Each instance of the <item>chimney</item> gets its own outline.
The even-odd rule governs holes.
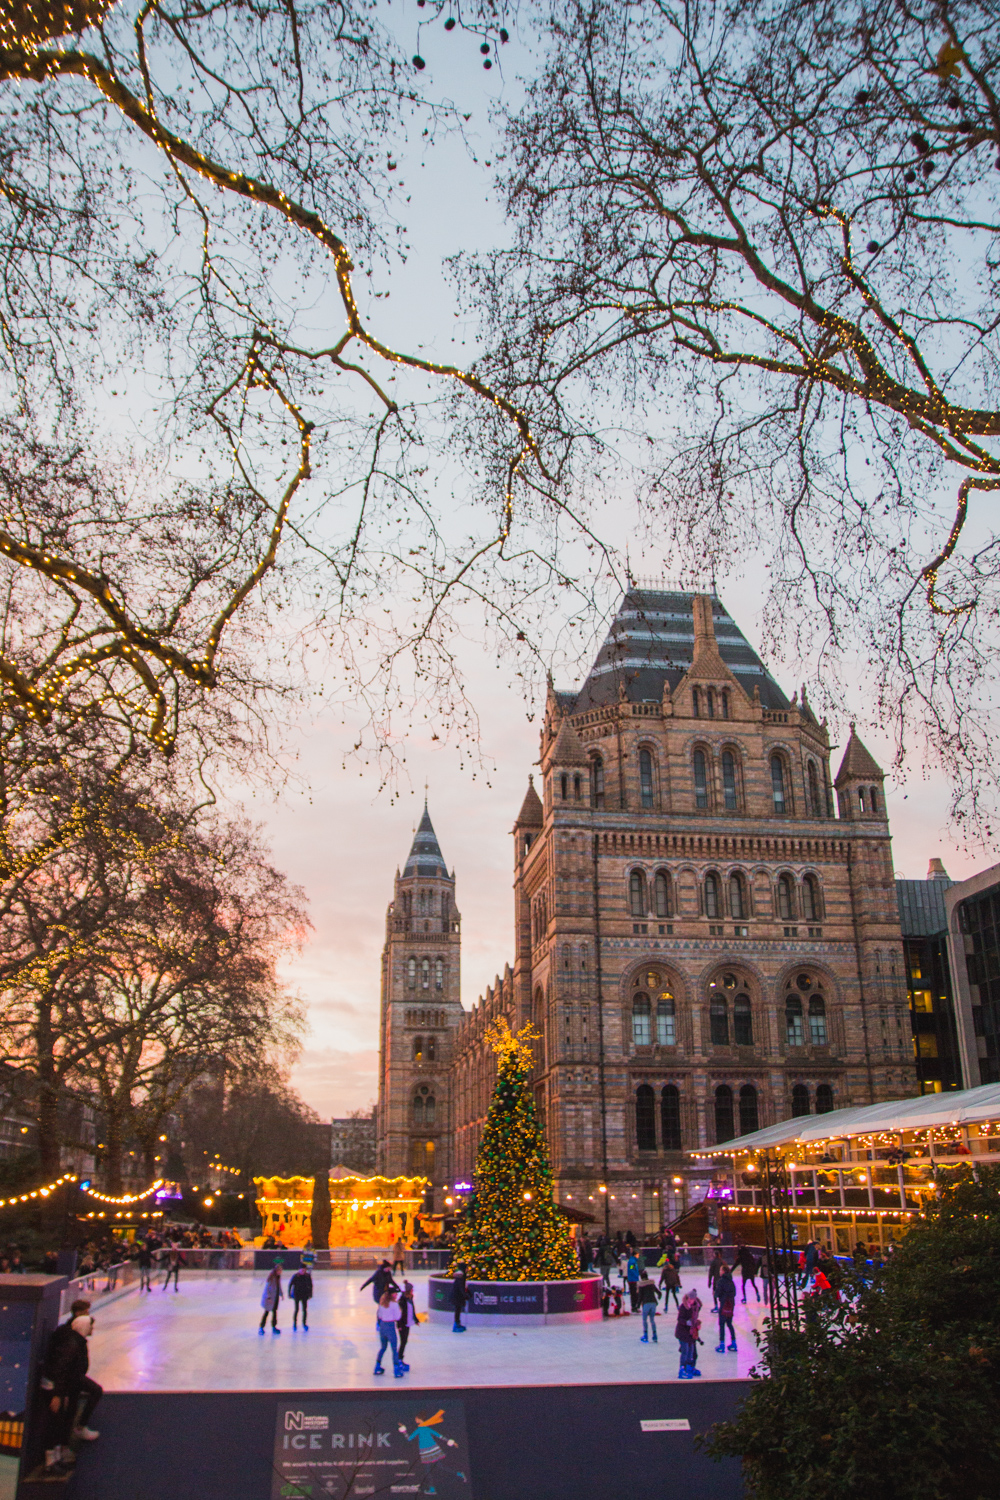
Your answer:
[[[695,655],[697,655],[699,646],[703,644],[715,645],[714,627],[711,596],[705,595],[696,595],[693,600],[693,612],[695,643]]]
[[[951,880],[945,868],[941,859],[937,857],[930,858],[926,879],[931,880]]]

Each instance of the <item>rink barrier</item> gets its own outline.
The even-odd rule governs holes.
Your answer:
[[[178,1500],[178,1496],[209,1500],[270,1500],[281,1488],[275,1481],[276,1428],[282,1407],[329,1409],[333,1426],[338,1405],[355,1412],[362,1401],[372,1423],[395,1424],[400,1402],[418,1402],[427,1415],[462,1403],[468,1446],[470,1484],[461,1491],[470,1500],[621,1500],[623,1493],[655,1496],[672,1495],[708,1500],[741,1500],[744,1494],[738,1461],[715,1462],[695,1448],[695,1437],[715,1422],[732,1418],[749,1388],[747,1381],[703,1381],[617,1385],[447,1388],[419,1387],[409,1378],[384,1391],[280,1391],[105,1394],[100,1407],[101,1440],[80,1450],[69,1500]],[[51,1486],[24,1486],[23,1500],[51,1498]]]
[[[599,1321],[602,1317],[600,1298],[603,1283],[599,1274],[555,1281],[526,1281],[508,1282],[467,1280],[467,1300],[461,1320],[471,1327],[537,1327],[541,1325]],[[431,1275],[428,1281],[428,1317],[431,1322],[446,1323],[454,1319],[452,1279]]]

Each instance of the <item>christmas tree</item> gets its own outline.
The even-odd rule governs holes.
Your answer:
[[[486,1036],[498,1057],[498,1075],[477,1157],[474,1192],[458,1228],[451,1269],[464,1262],[470,1279],[500,1281],[557,1280],[580,1275],[569,1237],[567,1221],[553,1201],[553,1184],[546,1146],[530,1082],[533,1057],[528,1042],[536,1035],[528,1025],[514,1035],[504,1020],[490,1027]]]

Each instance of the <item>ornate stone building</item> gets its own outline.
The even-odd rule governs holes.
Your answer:
[[[469,1014],[455,1004],[444,1013],[433,1081],[436,1117],[444,1137],[434,1143],[440,1189],[470,1177],[495,1073],[484,1030],[501,1013],[515,1026],[530,1018],[538,1032],[535,1092],[547,1126],[558,1200],[602,1218],[606,1191],[612,1223],[650,1230],[702,1196],[708,1174],[683,1154],[798,1113],[822,1111],[916,1092],[883,774],[853,731],[832,786],[828,734],[803,697],[787,700],[717,598],[633,589],[627,594],[589,676],[579,692],[550,691],[541,738],[541,797],[531,784],[514,827],[515,961]],[[404,1076],[383,1065],[381,1109],[402,1143],[421,1088],[412,1058]]]

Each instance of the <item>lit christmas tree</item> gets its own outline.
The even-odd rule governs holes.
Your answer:
[[[569,1237],[567,1222],[553,1201],[553,1184],[546,1145],[530,1083],[533,1058],[528,1042],[536,1035],[528,1025],[514,1035],[504,1020],[491,1026],[486,1036],[498,1056],[498,1075],[477,1157],[474,1194],[459,1225],[452,1265],[465,1264],[469,1279],[497,1281],[559,1280],[580,1275]]]

